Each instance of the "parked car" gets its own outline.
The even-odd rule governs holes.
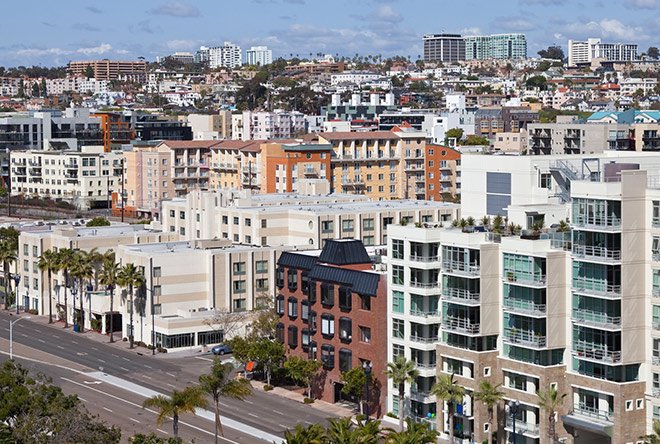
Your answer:
[[[222,355],[230,353],[232,353],[232,349],[231,345],[227,344],[221,344],[223,345],[218,345],[213,347],[212,349],[212,353],[216,355]]]

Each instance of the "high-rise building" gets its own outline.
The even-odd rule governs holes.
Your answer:
[[[465,42],[460,34],[449,34],[444,33],[440,34],[428,34],[423,37],[424,49],[424,60],[428,62],[439,61],[448,63],[465,60]]]
[[[209,67],[213,69],[218,67],[233,68],[238,67],[242,65],[242,52],[241,47],[230,42],[224,42],[224,45],[215,47],[206,48],[202,47],[200,50],[208,51],[208,57]],[[197,58],[201,59],[205,56],[201,55]]]
[[[577,66],[578,64],[589,63],[594,59],[604,59],[610,61],[631,61],[637,59],[638,45],[625,43],[602,43],[600,38],[591,38],[586,41],[580,41],[568,40],[568,66]]]
[[[527,57],[527,44],[525,34],[497,34],[488,36],[467,36],[464,38],[465,42],[465,60],[482,59],[518,59]]]
[[[267,65],[272,63],[272,50],[270,50],[265,46],[260,46],[254,47],[254,45],[251,49],[246,51],[246,63],[250,65],[261,65],[259,66]]]
[[[146,73],[146,61],[119,61],[101,60],[99,61],[89,61],[69,62],[68,70],[74,75],[78,75],[85,74],[88,66],[92,68],[94,73],[93,77],[97,80],[114,80],[118,78],[120,74],[141,73]]]

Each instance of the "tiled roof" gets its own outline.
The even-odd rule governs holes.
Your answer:
[[[220,143],[220,141],[216,140],[206,140],[184,141],[179,141],[165,140],[161,143],[173,149],[178,148],[210,148]]]
[[[323,132],[318,135],[328,141],[335,140],[359,140],[382,139],[399,139],[399,136],[397,134],[390,131],[372,131],[368,132]]]

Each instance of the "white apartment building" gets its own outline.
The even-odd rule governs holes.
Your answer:
[[[12,151],[10,157],[12,194],[19,194],[67,200],[81,209],[87,209],[95,206],[106,207],[112,192],[118,190],[122,173],[122,152],[103,152],[103,146],[84,146],[81,151],[46,151],[40,150]]]
[[[272,55],[272,50],[270,50],[265,46],[253,46],[250,50],[246,50],[246,63],[249,65],[257,65],[262,66],[266,65],[271,64],[273,60]]]
[[[68,77],[57,79],[46,79],[46,90],[49,95],[58,95],[63,93],[66,91],[71,91],[84,94],[90,92],[93,94],[99,94],[108,92],[107,80],[97,80],[93,78],[88,78],[83,75],[74,75]]]
[[[303,136],[307,133],[307,122],[306,115],[300,112],[292,111],[275,110],[271,112],[261,111],[243,111],[242,130],[236,129],[244,141],[251,140],[286,139]],[[232,126],[232,135],[234,130]]]
[[[589,63],[594,59],[603,59],[611,61],[632,61],[637,59],[638,44],[614,43],[602,43],[600,38],[590,38],[586,41],[582,41],[568,40],[568,66],[575,66],[578,64]]]
[[[621,79],[619,83],[621,95],[631,95],[638,91],[638,90],[642,90],[645,95],[653,92],[659,81],[655,78],[628,78],[624,79]]]
[[[249,245],[287,245],[302,248],[322,248],[327,239],[353,238],[362,240],[366,246],[385,245],[389,224],[403,221],[411,223],[440,222],[449,223],[458,217],[458,205],[440,202],[411,200],[371,201],[368,197],[344,194],[310,195],[286,194],[266,194],[250,195],[246,192],[205,192],[194,190],[184,197],[163,202],[162,225],[164,231],[178,233],[188,240],[218,238]]]
[[[547,391],[552,385],[567,395],[557,414],[557,435],[564,442],[577,444],[638,442],[640,436],[650,432],[654,420],[660,419],[660,266],[660,167],[637,171],[640,165],[617,161],[613,172],[611,164],[605,164],[571,180],[570,199],[566,204],[571,214],[569,232],[547,229],[510,234],[473,232],[472,228],[440,228],[431,224],[421,227],[394,225],[388,231],[389,262],[388,267],[388,362],[401,353],[415,362],[421,374],[406,390],[406,399],[388,398],[388,410],[412,416],[415,420],[429,422],[447,434],[447,405],[428,394],[436,375],[452,373],[467,392],[455,416],[457,443],[481,442],[487,438],[488,416],[486,408],[472,398],[482,379],[501,385],[505,402],[517,400],[520,404],[516,418],[517,442],[527,444],[548,442],[548,412],[540,407],[536,391]],[[496,409],[496,423],[503,424],[510,442],[513,431],[513,418],[503,402]],[[576,172],[589,161],[585,159],[569,161]],[[387,393],[398,393],[391,386]]]
[[[344,71],[340,73],[335,73],[331,75],[331,85],[335,86],[346,83],[355,84],[360,84],[364,82],[379,79],[382,74],[368,71]]]
[[[215,68],[222,67],[233,69],[242,65],[242,52],[241,47],[230,42],[224,42],[223,46],[204,48],[208,53],[208,59],[209,67],[213,69]]]

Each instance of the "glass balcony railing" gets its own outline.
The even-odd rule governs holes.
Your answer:
[[[573,252],[576,256],[583,257],[591,257],[593,258],[611,261],[621,261],[621,251],[602,247],[581,245],[573,245]]]
[[[580,227],[591,227],[598,228],[613,229],[620,228],[621,224],[621,220],[620,216],[611,215],[613,216],[597,215],[588,216],[586,215],[578,215],[574,217],[573,224]]]
[[[472,275],[479,275],[480,269],[480,265],[475,262],[471,263],[460,261],[443,260],[442,266],[444,270],[450,273],[464,273]]]
[[[411,341],[420,343],[427,344],[439,342],[439,336],[437,335],[425,336],[411,335],[410,338]]]
[[[581,403],[576,403],[573,407],[571,414],[597,419],[604,421],[611,422],[613,421],[613,415],[611,412],[591,407]]]
[[[573,353],[579,360],[580,358],[612,363],[617,363],[621,361],[621,350],[611,350],[610,348],[603,344],[589,342],[582,340],[578,340],[573,342]]]
[[[573,278],[573,287],[576,291],[591,294],[615,297],[621,296],[621,286],[619,285],[611,284],[605,280],[583,277],[578,276]]]
[[[537,273],[527,273],[504,270],[504,277],[505,281],[512,283],[518,283],[528,285],[545,285],[547,277],[543,274]]]
[[[538,437],[540,432],[540,428],[539,424],[533,424],[525,422],[520,420],[516,420],[515,428],[517,433],[521,433],[530,436],[534,436]],[[506,424],[506,429],[513,431],[513,418],[507,415]]]
[[[512,298],[505,297],[503,303],[505,310],[523,314],[541,315],[545,315],[547,309],[546,304],[538,304],[533,301],[520,299]]]
[[[471,322],[469,319],[452,317],[445,317],[442,321],[441,325],[443,329],[460,333],[474,334],[478,334],[480,330],[480,324]]]
[[[547,339],[545,335],[529,330],[520,330],[513,328],[506,328],[504,331],[504,340],[509,343],[519,345],[525,347],[542,348],[547,346]]]
[[[479,305],[480,301],[480,294],[463,289],[455,288],[450,288],[444,287],[442,292],[442,296],[445,301],[455,303],[474,306]]]
[[[590,310],[575,308],[572,316],[574,321],[596,327],[619,328],[621,327],[621,316],[610,316],[605,313]]]
[[[435,255],[431,256],[419,255],[412,255],[411,253],[410,258],[411,261],[420,262],[436,262],[439,260],[439,256]]]

